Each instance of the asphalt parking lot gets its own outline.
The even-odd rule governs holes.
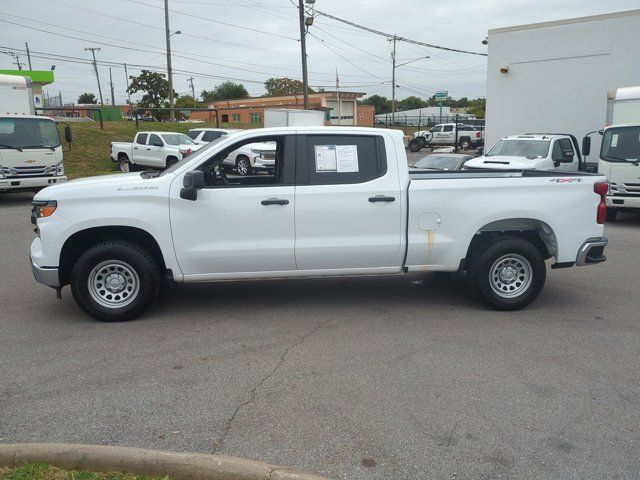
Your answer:
[[[336,479],[494,478],[635,479],[640,471],[640,254],[640,215],[624,214],[606,229],[609,261],[600,266],[549,271],[547,286],[538,301],[522,312],[496,313],[471,302],[462,285],[440,275],[426,276],[421,284],[398,278],[253,282],[180,286],[138,321],[116,324],[98,323],[81,312],[65,288],[62,301],[32,278],[26,252],[33,235],[29,219],[30,194],[0,195],[0,313],[0,442],[59,442],[121,445],[182,451],[214,452],[293,466]]]

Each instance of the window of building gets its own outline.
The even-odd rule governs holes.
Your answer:
[[[228,123],[229,121],[229,115],[227,114],[222,114],[221,117],[221,121],[224,123]]]
[[[250,123],[260,123],[262,122],[262,118],[260,113],[250,113]]]
[[[241,118],[239,113],[233,113],[232,116],[233,122],[237,123],[241,122]]]

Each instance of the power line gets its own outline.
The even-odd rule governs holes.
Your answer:
[[[384,36],[390,39],[396,38],[396,40],[432,48],[460,53],[482,56],[488,56],[485,53],[469,51],[436,45],[418,41],[390,34],[361,25],[355,23],[335,16],[327,13],[316,10],[317,14],[322,15],[329,18],[366,31],[379,35]]]

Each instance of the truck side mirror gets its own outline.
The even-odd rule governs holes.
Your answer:
[[[585,156],[589,155],[590,151],[591,143],[591,139],[589,136],[585,136],[582,140],[582,152],[583,156]]]
[[[69,125],[65,125],[64,129],[65,139],[67,143],[71,143],[72,141],[72,134],[71,129]]]
[[[204,172],[200,170],[193,170],[186,173],[183,179],[183,187],[180,192],[180,198],[195,201],[197,198],[197,191],[205,186],[204,176]]]

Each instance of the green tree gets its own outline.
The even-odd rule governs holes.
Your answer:
[[[94,94],[93,93],[85,92],[79,96],[77,100],[78,104],[97,104],[97,100]]]
[[[426,106],[426,102],[420,98],[416,96],[410,96],[402,100],[397,103],[397,108],[399,111],[416,109],[421,108]]]
[[[477,98],[469,101],[468,112],[473,115],[477,118],[485,118],[486,106],[486,98]]]
[[[266,92],[266,96],[275,96],[300,95],[304,93],[304,86],[301,81],[284,77],[278,78],[274,77],[268,79],[264,84]],[[310,87],[307,93],[315,93]]]
[[[159,108],[166,107],[170,92],[168,80],[165,79],[165,74],[143,70],[138,77],[130,76],[131,81],[127,91],[130,95],[139,92],[145,93],[137,104],[139,107],[154,108]],[[174,98],[178,98],[178,94],[174,91]]]
[[[197,101],[191,96],[187,95],[183,95],[178,98],[174,103],[176,108],[183,108],[187,109],[192,108],[197,108],[199,105]]]
[[[359,102],[362,104],[369,105],[373,105],[375,108],[375,113],[376,115],[380,114],[391,113],[391,100],[383,96],[377,95],[373,95]]]
[[[249,94],[244,85],[230,81],[227,81],[215,86],[212,90],[204,90],[201,92],[201,96],[204,102],[212,102],[222,100],[245,98],[249,97]]]

